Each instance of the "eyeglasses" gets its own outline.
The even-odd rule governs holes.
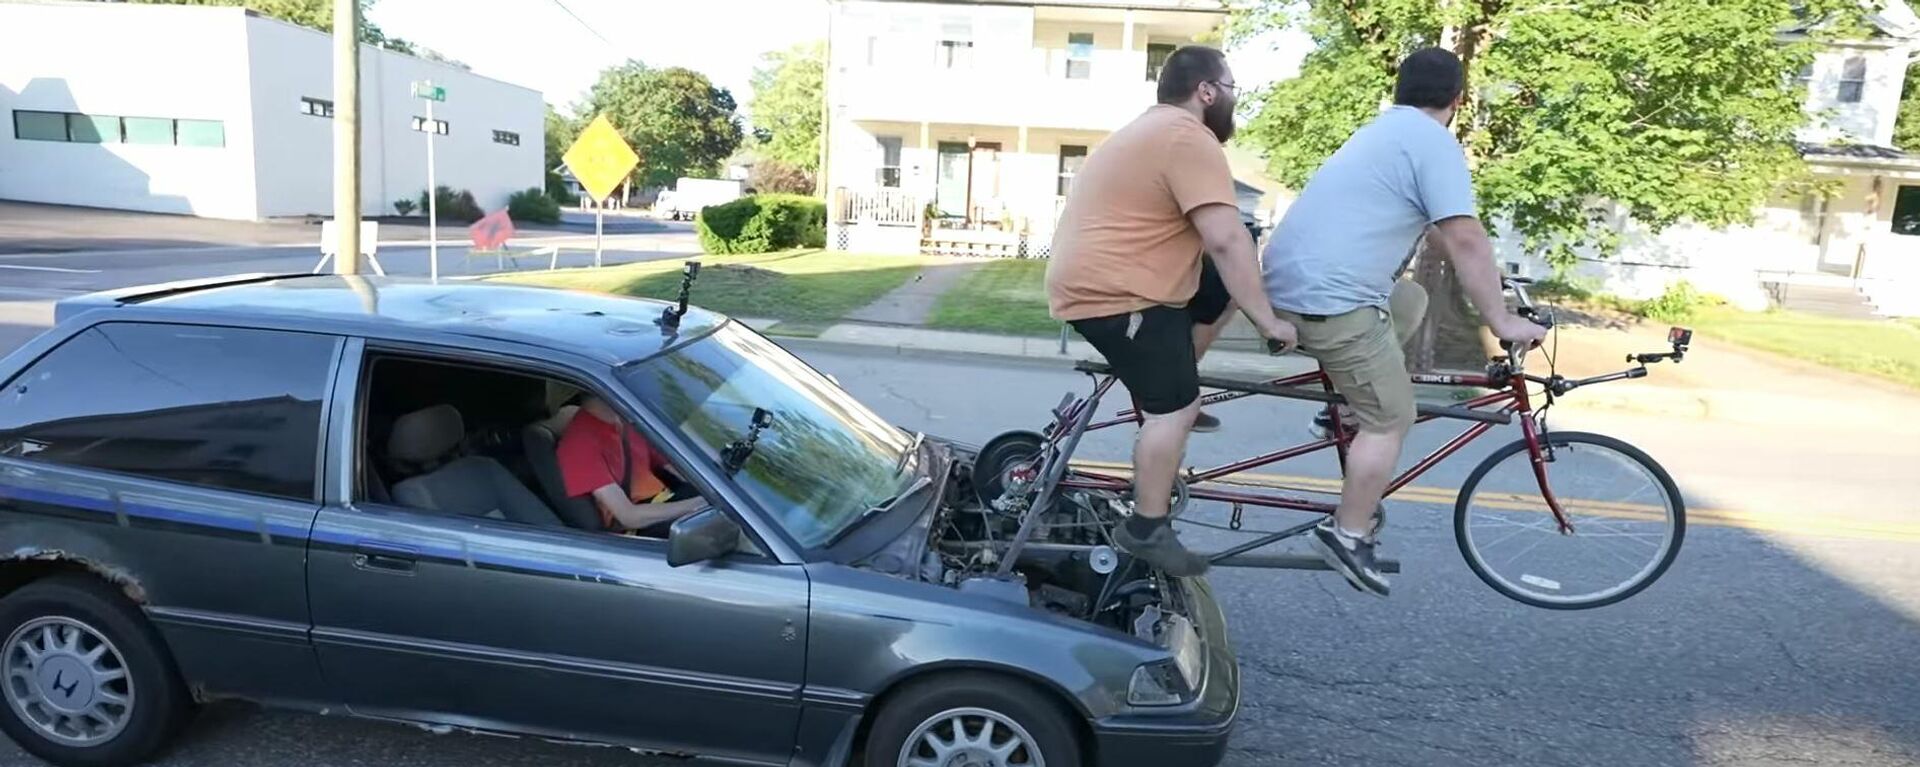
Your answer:
[[[1223,82],[1218,80],[1213,80],[1211,81],[1206,81],[1218,87],[1226,89],[1229,92],[1237,96],[1238,90],[1239,90],[1237,84]]]

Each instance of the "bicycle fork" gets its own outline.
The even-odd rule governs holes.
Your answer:
[[[1531,408],[1523,386],[1518,386],[1518,413],[1534,475],[1543,499],[1556,521],[1559,532],[1564,535],[1574,535],[1574,526],[1551,488],[1547,473],[1547,464],[1552,461],[1552,449],[1548,442],[1544,425],[1536,416]]]

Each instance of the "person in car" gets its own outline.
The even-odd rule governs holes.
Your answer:
[[[653,447],[603,400],[588,393],[581,401],[579,413],[569,421],[557,444],[556,455],[566,494],[570,497],[590,497],[608,530],[616,532],[636,531],[663,538],[667,524],[704,507],[703,500]]]

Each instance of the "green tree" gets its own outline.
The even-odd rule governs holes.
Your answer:
[[[824,47],[817,42],[765,54],[752,79],[753,97],[749,107],[757,141],[759,159],[772,161],[785,168],[799,170],[811,178],[817,174],[821,149],[822,111],[824,104]]]
[[[571,204],[575,199],[568,189],[559,171],[563,164],[563,155],[576,139],[581,128],[580,123],[559,112],[550,104],[546,104],[544,120],[545,143],[544,150],[545,187],[549,196],[558,201]]]
[[[1920,86],[1920,68],[1911,67],[1907,70],[1903,85],[1903,93],[1898,112],[1894,136],[1894,146],[1907,151],[1920,150]]]
[[[742,127],[733,96],[727,89],[715,87],[704,75],[681,67],[655,69],[632,59],[624,64],[603,71],[582,106],[574,111],[585,118],[604,113],[641,158],[634,177],[645,186],[668,186],[679,176],[718,176],[722,162],[742,144]]]
[[[205,6],[244,7],[278,19],[324,32],[331,32],[334,8],[333,0],[124,0],[140,4],[167,4]],[[377,25],[367,20],[366,13],[376,0],[357,0],[361,10],[361,21],[359,35],[361,42],[412,55],[420,55],[420,49],[404,40],[387,36]],[[429,58],[439,57],[439,53],[430,53]],[[449,59],[449,63],[465,67]]]
[[[1570,265],[1580,251],[1611,255],[1619,246],[1615,217],[1621,214],[1653,232],[1685,220],[1715,226],[1748,222],[1757,206],[1806,173],[1791,139],[1805,120],[1792,76],[1813,55],[1812,43],[1783,40],[1779,32],[1806,18],[1828,18],[1824,35],[1848,28],[1855,21],[1853,0],[1645,0],[1567,3],[1561,0],[1268,0],[1237,11],[1230,32],[1239,39],[1283,24],[1301,28],[1317,43],[1298,76],[1258,95],[1258,111],[1245,132],[1249,142],[1267,152],[1275,178],[1300,189],[1322,161],[1389,101],[1398,61],[1419,46],[1440,46],[1460,54],[1468,73],[1467,99],[1453,125],[1472,166],[1484,221],[1556,265]],[[1442,265],[1430,273],[1424,258],[1421,278],[1435,297],[1435,325],[1450,321],[1447,309],[1462,307]]]

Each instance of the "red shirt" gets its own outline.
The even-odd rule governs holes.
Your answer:
[[[570,497],[587,496],[601,487],[619,484],[623,466],[619,448],[619,428],[582,409],[571,420],[557,443],[556,455],[566,494]],[[624,428],[630,463],[630,481],[626,489],[630,500],[639,503],[650,501],[667,488],[657,473],[665,467],[665,461],[634,428]],[[603,508],[601,512],[603,523],[612,526],[611,516]]]

